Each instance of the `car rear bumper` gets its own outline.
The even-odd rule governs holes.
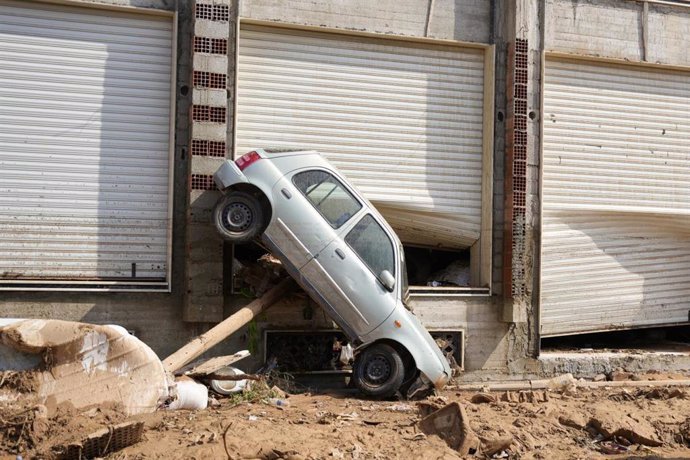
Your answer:
[[[245,183],[249,182],[247,178],[232,160],[226,160],[214,174],[214,181],[219,190],[224,190],[233,185],[240,183]]]

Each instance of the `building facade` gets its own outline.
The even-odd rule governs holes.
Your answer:
[[[320,150],[374,203],[400,235],[412,261],[412,305],[429,329],[459,333],[465,371],[474,376],[499,373],[539,373],[539,338],[608,330],[688,323],[690,308],[690,10],[682,1],[594,0],[435,0],[361,1],[183,0],[0,1],[0,147],[0,226],[4,245],[0,252],[0,310],[2,316],[55,318],[125,325],[163,356],[233,312],[244,300],[234,294],[235,248],[223,244],[211,223],[211,211],[219,196],[210,177],[222,161],[258,147],[305,147]],[[258,330],[321,330],[333,327],[328,317],[312,311],[309,299],[297,293],[257,318]],[[250,331],[232,337],[224,346],[231,350],[262,342]],[[455,284],[446,283],[439,261],[455,270]]]

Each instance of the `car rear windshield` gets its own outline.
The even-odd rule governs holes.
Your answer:
[[[332,227],[339,228],[345,223],[363,207],[352,195],[334,176],[325,171],[319,170],[312,170],[296,174],[293,178],[293,182],[309,201],[324,217]]]

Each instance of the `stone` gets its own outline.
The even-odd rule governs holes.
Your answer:
[[[597,374],[593,379],[593,381],[598,382],[606,381],[607,378],[605,374]]]
[[[617,369],[609,373],[608,378],[608,380],[613,381],[624,381],[631,380],[634,378],[634,374],[630,372],[627,372],[620,368]]]
[[[584,429],[587,424],[587,420],[585,416],[579,413],[567,412],[561,415],[560,415],[558,419],[560,424],[569,427],[577,429]]]
[[[489,393],[484,392],[480,392],[472,396],[471,401],[474,404],[492,403],[496,402],[496,397],[493,395]]]
[[[641,444],[653,447],[657,447],[662,445],[654,427],[645,419],[635,419],[617,407],[594,407],[592,411],[592,416],[589,421],[589,424],[606,439],[611,439],[614,437],[624,438],[635,444]]]
[[[507,449],[513,444],[514,440],[512,436],[502,436],[495,438],[482,438],[482,452],[485,456],[490,457]]]
[[[455,401],[443,407],[420,420],[419,427],[422,432],[427,435],[437,435],[447,443],[449,447],[455,450],[462,456],[464,456],[476,453],[479,447],[479,440],[470,426],[468,418],[462,406]]]

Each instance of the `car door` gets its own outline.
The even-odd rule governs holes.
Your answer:
[[[319,279],[319,284],[315,286],[344,323],[339,325],[352,337],[360,337],[370,332],[382,323],[393,311],[396,306],[398,286],[393,287],[392,292],[385,288],[379,277],[387,269],[394,277],[396,273],[396,260],[394,242],[374,216],[369,212],[358,217],[356,224],[349,226],[345,233],[331,243],[302,269],[309,278]]]
[[[363,206],[330,172],[318,169],[302,169],[290,173],[278,181],[273,188],[273,194],[275,221],[265,233],[268,237],[298,270],[336,238],[338,229],[353,215],[357,213]]]

